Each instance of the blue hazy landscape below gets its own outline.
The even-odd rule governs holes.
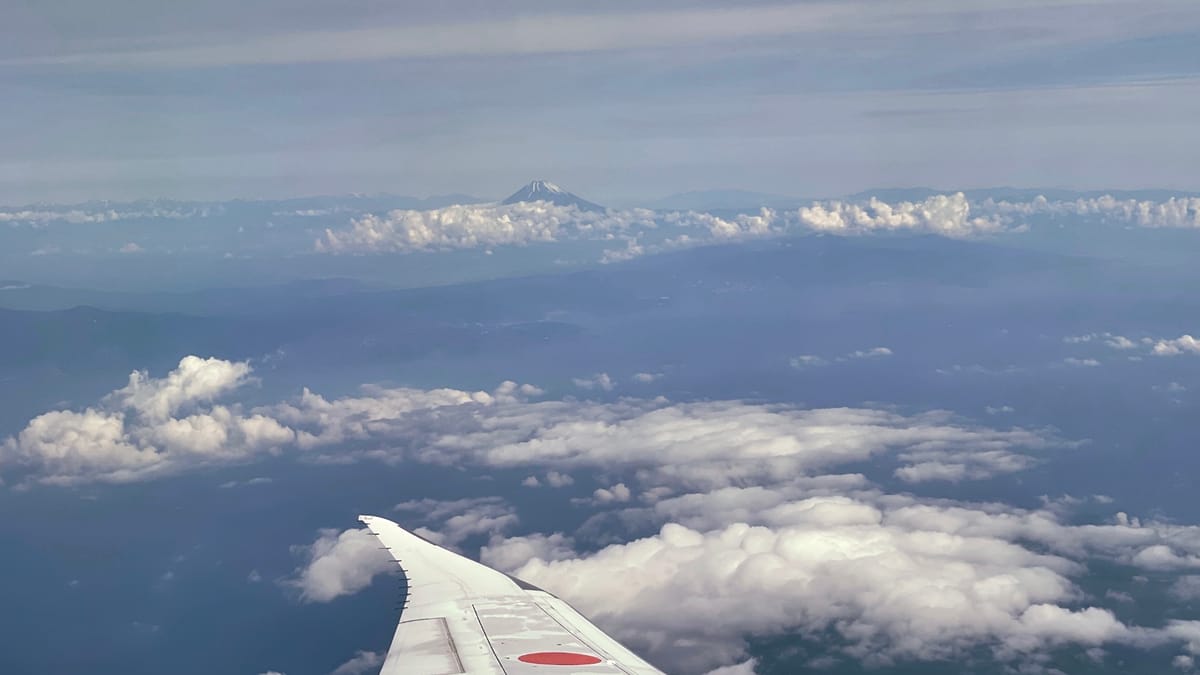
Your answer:
[[[148,281],[175,263],[163,256],[99,274],[115,283],[84,286],[89,269],[12,269],[0,304],[0,439],[19,433],[29,419],[49,409],[83,409],[123,384],[133,369],[163,375],[188,354],[253,361],[259,384],[242,395],[247,405],[290,399],[307,387],[329,398],[355,393],[360,383],[487,390],[508,379],[537,384],[551,399],[583,395],[572,379],[603,371],[624,383],[639,371],[663,374],[651,384],[585,392],[590,399],[661,395],[675,401],[740,400],[836,407],[883,403],[905,413],[939,409],[986,422],[999,409],[1005,426],[1052,430],[1081,444],[1045,451],[1037,466],[1013,475],[921,487],[922,495],[1037,508],[1043,496],[1107,495],[1123,510],[1183,523],[1200,522],[1195,477],[1200,469],[1195,391],[1200,359],[1114,359],[1102,346],[1064,343],[1066,337],[1103,332],[1174,337],[1197,329],[1199,269],[1180,263],[1180,243],[1194,256],[1200,232],[1138,232],[1141,248],[1072,245],[1049,237],[977,242],[929,236],[799,236],[679,250],[608,265],[469,268],[490,258],[537,257],[538,248],[331,259],[298,268],[254,260],[221,283],[211,267],[192,277],[186,262],[162,285]],[[146,482],[0,489],[0,566],[5,610],[0,616],[0,663],[4,672],[257,673],[273,669],[293,675],[328,673],[358,650],[383,650],[394,629],[400,578],[384,576],[363,592],[328,603],[303,603],[283,581],[303,562],[290,547],[311,541],[318,528],[351,529],[357,513],[387,513],[406,500],[486,497],[530,473],[523,469],[475,471],[413,463],[316,464],[283,457],[244,466],[213,468]],[[566,500],[592,492],[583,482],[558,493],[530,490],[502,494],[521,513],[521,532],[575,532],[593,513]],[[838,643],[831,635],[753,639],[751,649],[763,673],[792,673]],[[1053,653],[1052,664],[1068,672],[1155,673],[1170,659],[1171,650],[1121,651],[1099,665],[1069,646]],[[1151,575],[1136,603],[1109,602],[1118,617],[1138,624],[1197,617],[1197,607],[1164,599],[1171,575]],[[827,673],[965,673],[953,663],[902,663],[871,668],[841,661]],[[1104,603],[1105,589],[1125,587],[1134,572],[1097,565],[1078,580]],[[885,345],[894,355],[807,369],[791,365],[798,355],[835,356]],[[889,490],[906,491],[887,456],[855,468]],[[1101,367],[1073,367],[1070,361],[1104,357]],[[1003,672],[981,660],[970,672]]]

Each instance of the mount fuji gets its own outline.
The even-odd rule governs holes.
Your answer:
[[[575,206],[582,210],[597,211],[602,211],[606,208],[586,200],[548,181],[534,180],[504,200],[502,204],[512,204],[521,202],[544,201],[563,206]]]

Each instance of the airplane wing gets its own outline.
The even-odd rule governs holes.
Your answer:
[[[363,515],[359,518],[400,564],[408,581],[408,597],[380,675],[664,675],[613,639],[557,597],[427,541],[384,518]]]

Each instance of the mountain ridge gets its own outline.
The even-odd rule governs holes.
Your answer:
[[[549,181],[543,180],[533,180],[502,201],[502,204],[509,205],[524,202],[544,201],[561,206],[575,206],[581,210],[596,211],[604,211],[605,207],[582,198],[568,191]]]

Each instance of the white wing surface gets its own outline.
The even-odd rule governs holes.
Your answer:
[[[565,602],[552,595],[418,537],[389,520],[374,516],[359,516],[403,569],[408,582],[407,606],[401,611],[400,620],[380,675],[658,675],[662,673],[600,630]]]

